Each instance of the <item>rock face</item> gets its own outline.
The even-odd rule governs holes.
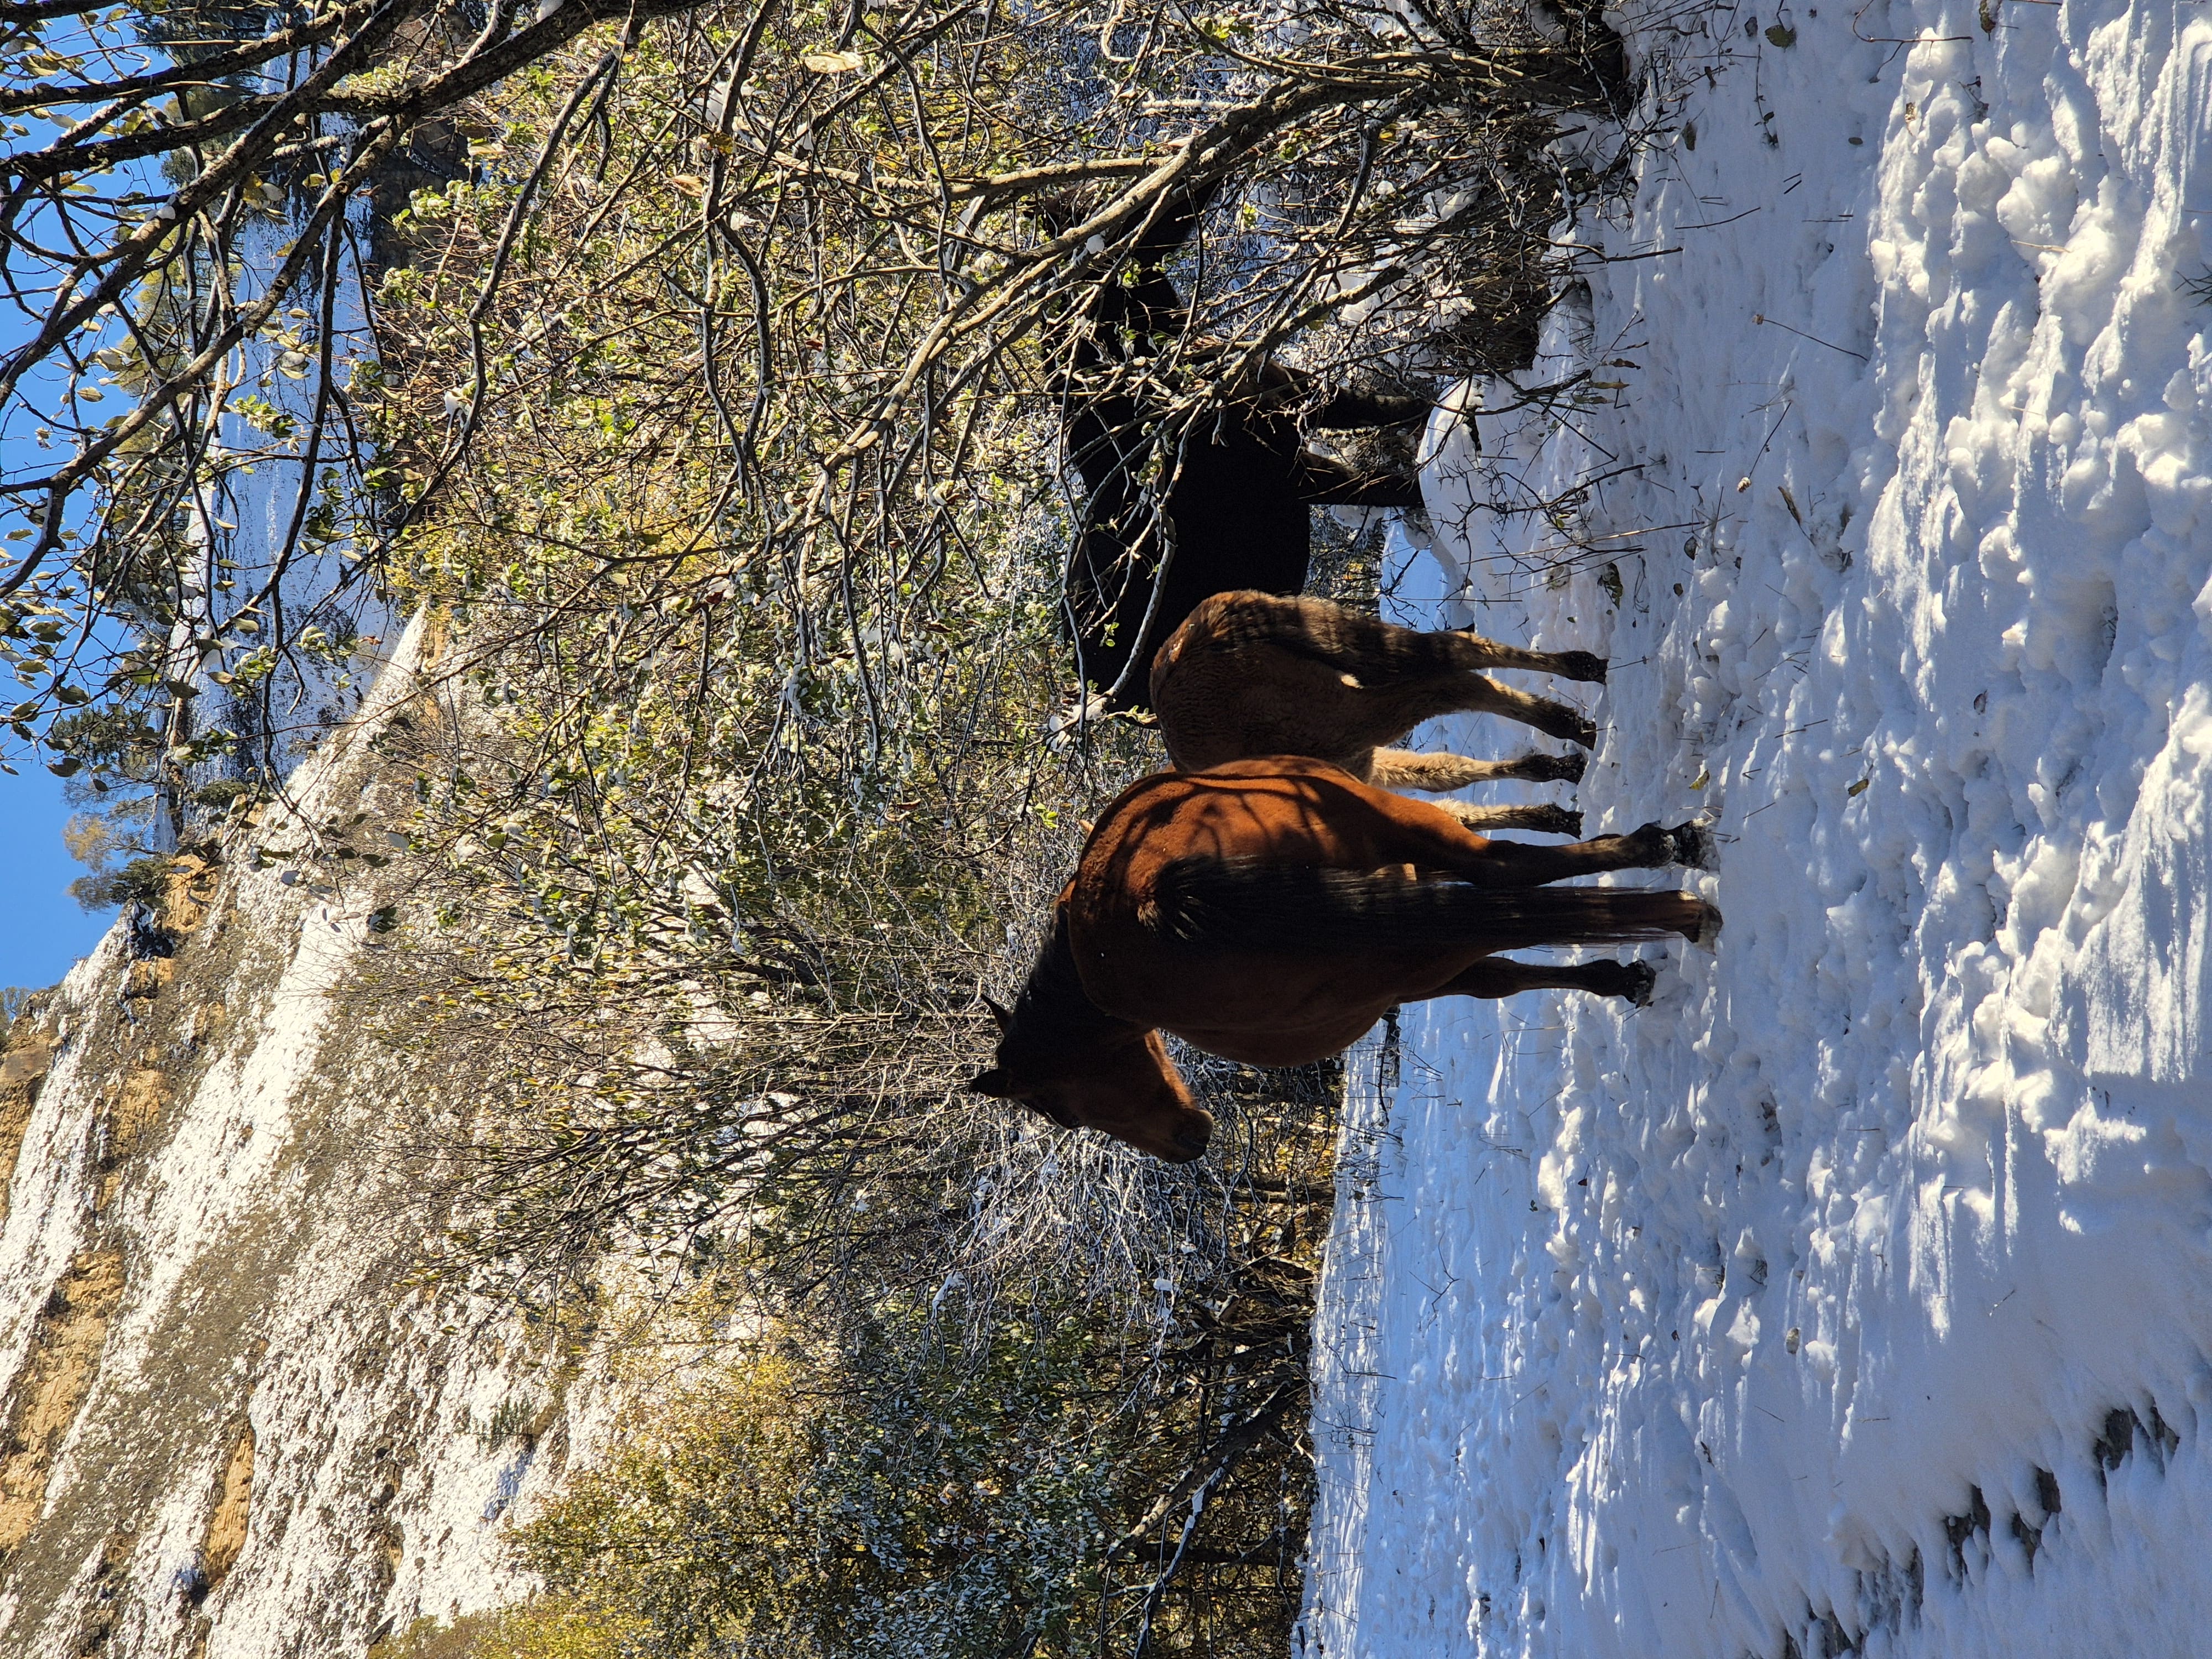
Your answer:
[[[575,1355],[512,1312],[459,1305],[407,1282],[435,1218],[394,1148],[392,1104],[453,1091],[453,1084],[365,1036],[337,1000],[371,952],[370,905],[305,872],[180,860],[161,933],[124,924],[14,1027],[0,1071],[0,1652],[244,1659],[247,1656],[358,1655],[385,1633],[515,1597],[525,1589],[501,1558],[503,1520],[558,1477],[588,1408]],[[420,631],[409,631],[359,729],[332,738],[295,781],[293,807],[261,823],[255,842],[307,846],[313,826],[398,804],[364,738],[412,689]]]

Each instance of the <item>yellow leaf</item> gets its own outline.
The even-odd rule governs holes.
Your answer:
[[[848,50],[811,52],[802,56],[801,62],[805,68],[819,74],[836,74],[860,70],[864,65],[864,59],[859,52]]]

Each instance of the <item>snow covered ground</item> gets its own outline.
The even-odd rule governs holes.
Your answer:
[[[1323,1460],[1304,1639],[1308,1656],[2153,1656],[2212,1654],[2212,309],[2189,291],[2212,252],[2212,8],[2167,0],[1884,0],[1770,9],[1748,1],[1631,30],[1684,99],[1643,166],[1632,216],[1578,231],[1615,261],[1591,267],[1589,306],[1561,309],[1535,380],[1589,369],[1597,394],[1568,412],[1482,418],[1483,459],[1442,428],[1429,476],[1441,561],[1407,556],[1401,618],[1612,655],[1600,747],[1577,796],[1595,830],[1710,815],[1720,838],[1716,870],[1686,878],[1728,915],[1717,955],[1668,947],[1656,1001],[1641,1012],[1565,994],[1409,1006],[1356,1091],[1316,1346],[1316,1440]],[[1520,732],[1462,719],[1424,738],[1470,753],[1515,752]],[[1493,512],[1601,479],[1572,515]]]

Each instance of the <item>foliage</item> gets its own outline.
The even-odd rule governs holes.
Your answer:
[[[582,1474],[519,1536],[522,1560],[544,1577],[547,1598],[513,1617],[500,1639],[526,1653],[538,1638],[593,1633],[605,1653],[953,1656],[1137,1650],[1230,1655],[1279,1652],[1295,1607],[1308,1488],[1303,1337],[1310,1314],[1309,1268],[1261,1254],[1229,1285],[1174,1318],[1160,1346],[1131,1346],[1109,1318],[1054,1296],[999,1304],[963,1340],[951,1340],[938,1302],[885,1298],[830,1337],[786,1325],[737,1350],[726,1346],[605,1467]]]
[[[564,1630],[550,1608],[521,1615],[506,1611],[464,1615],[449,1623],[428,1615],[371,1644],[367,1659],[602,1659],[617,1652],[606,1631]]]
[[[422,122],[600,21],[587,0],[530,23],[501,4],[487,28],[456,3],[240,5],[185,1],[114,9],[45,0],[0,18],[0,112],[11,147],[0,163],[0,246],[17,319],[0,362],[0,399],[13,463],[0,486],[12,522],[0,568],[0,653],[21,689],[0,744],[46,756],[64,776],[92,767],[151,805],[156,840],[169,847],[187,833],[194,773],[272,777],[298,750],[286,741],[346,712],[348,665],[374,562],[372,501],[348,385],[371,321],[357,289],[378,258],[376,218],[356,210],[362,196],[389,212],[422,176]],[[75,711],[91,703],[124,746],[103,745]],[[627,11],[640,22],[659,14],[649,1]]]
[[[70,883],[68,891],[85,910],[96,912],[130,903],[156,904],[166,892],[170,872],[170,859],[162,855],[141,855],[114,869],[100,868]]]
[[[1218,385],[1329,315],[1364,319],[1346,350],[1364,362],[1407,340],[1408,307],[1446,316],[1462,359],[1512,361],[1543,287],[1535,265],[1558,193],[1537,106],[1588,102],[1601,85],[1584,42],[1547,42],[1506,7],[1233,6],[1200,15],[1061,3],[1019,11],[947,0],[879,13],[793,0],[474,6],[439,0],[306,9],[177,1],[136,11],[41,0],[0,21],[0,111],[16,144],[0,163],[0,240],[22,330],[0,365],[9,431],[54,456],[0,480],[14,522],[0,565],[0,649],[23,688],[0,742],[72,770],[127,772],[167,846],[186,834],[210,773],[270,787],[301,744],[345,714],[387,623],[386,581],[416,596],[422,564],[406,541],[517,423],[626,353],[642,370],[601,412],[609,441],[678,402],[705,487],[655,541],[600,546],[608,559],[679,568],[781,611],[783,673],[843,653],[869,745],[890,740],[940,573],[969,556],[971,526],[1043,482],[1039,339],[1172,197],[1221,196],[1200,330],[1161,359],[1177,432],[1196,430]],[[68,719],[89,702],[133,741],[121,757]],[[651,296],[620,319],[586,304],[601,283]],[[571,605],[591,592],[586,560],[540,595]],[[1021,205],[1048,197],[1056,231],[1042,234]],[[488,574],[462,558],[446,572],[465,589]],[[428,321],[385,328],[386,301]],[[411,195],[412,248],[392,233]]]
[[[858,1395],[833,1375],[774,1360],[717,1376],[665,1411],[610,1467],[579,1477],[565,1499],[523,1533],[523,1556],[574,1608],[620,1609],[651,1629],[655,1644],[672,1651],[994,1653],[1065,1643],[1090,1554],[1102,1539],[1110,1474],[1036,1403],[1037,1389],[1069,1355],[1033,1352],[1017,1330],[958,1365],[942,1364]],[[859,1354],[846,1364],[898,1364],[900,1356]]]

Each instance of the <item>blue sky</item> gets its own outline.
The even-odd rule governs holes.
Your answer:
[[[0,984],[40,988],[58,981],[77,958],[89,951],[114,917],[112,910],[89,916],[64,891],[67,884],[85,871],[69,856],[60,834],[70,810],[63,803],[60,783],[40,768],[14,777],[0,775]]]
[[[19,748],[12,757],[20,775],[0,775],[0,985],[40,988],[58,981],[77,958],[89,951],[113,918],[114,911],[88,916],[64,890],[68,883],[86,872],[67,853],[61,836],[70,810],[63,801],[61,782]],[[0,445],[10,470],[36,456],[18,441]],[[13,343],[15,329],[11,319],[0,343]]]
[[[67,854],[61,835],[71,810],[64,803],[61,782],[18,745],[10,757],[20,775],[0,775],[0,985],[40,988],[59,981],[75,961],[90,950],[113,919],[113,910],[88,916],[64,890],[68,883],[87,872]],[[15,433],[0,435],[0,460],[10,473],[52,463]],[[21,318],[10,314],[0,319],[0,347],[15,343],[21,334]]]
[[[86,872],[67,853],[61,836],[70,810],[63,801],[61,781],[18,747],[11,757],[21,775],[0,775],[0,985],[40,988],[58,981],[76,959],[89,951],[114,917],[112,911],[88,916],[64,890],[68,883]],[[0,454],[10,470],[37,464],[37,453],[18,439],[0,440]],[[13,344],[18,329],[12,317],[0,331],[0,344]]]
[[[60,781],[46,771],[43,762],[16,747],[9,757],[21,775],[0,775],[0,985],[41,988],[57,981],[94,945],[115,916],[112,910],[88,916],[64,890],[86,870],[70,857],[61,838],[70,810],[63,801]],[[33,404],[49,403],[58,377],[51,372],[34,372],[9,410],[6,430],[0,430],[0,467],[13,477],[52,465],[58,453],[40,451],[30,441],[27,429],[39,418]],[[26,320],[19,308],[0,307],[0,349],[12,348],[25,339]]]

